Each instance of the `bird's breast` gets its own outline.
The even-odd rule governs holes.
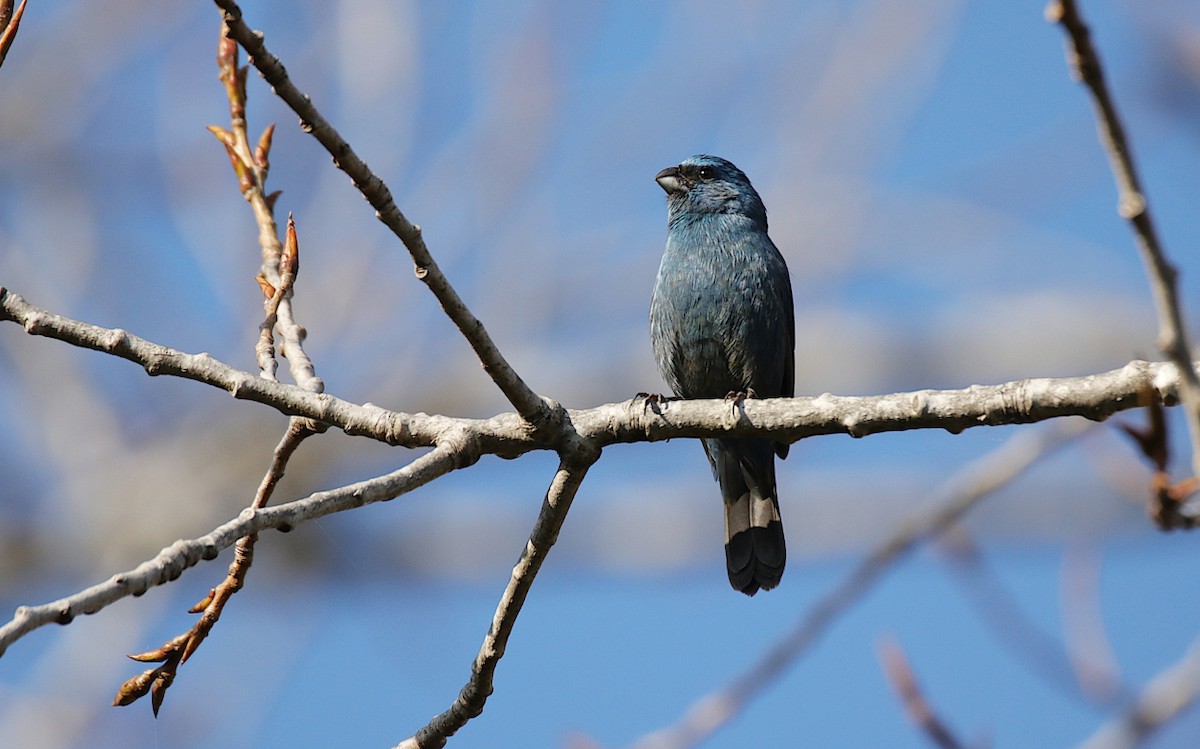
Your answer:
[[[728,245],[708,242],[681,242],[673,233],[660,268],[651,309],[651,336],[661,373],[677,395],[690,398],[714,398],[749,389],[776,395],[782,376],[771,342],[780,338],[784,323],[779,305],[769,290],[768,268],[743,253],[731,252]]]

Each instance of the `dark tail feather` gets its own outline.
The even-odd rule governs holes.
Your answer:
[[[779,511],[775,477],[775,443],[764,439],[721,440],[711,439],[702,441],[721,489],[725,512],[725,544],[728,576],[732,587],[748,595],[753,595],[759,590],[770,590],[778,585],[783,573],[786,557],[785,539]]]
[[[779,584],[784,570],[786,558],[786,545],[776,497],[759,497],[755,491],[748,491],[735,501],[725,505],[726,527],[726,541],[725,546],[728,576],[732,587],[752,597],[758,590],[770,590]]]

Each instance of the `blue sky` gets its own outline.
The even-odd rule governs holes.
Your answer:
[[[665,234],[665,201],[653,174],[695,152],[719,153],[743,167],[763,196],[796,290],[799,393],[866,394],[1101,372],[1154,353],[1155,321],[1144,274],[1117,203],[1084,90],[1068,78],[1060,31],[1043,21],[1041,2],[830,0],[807,3],[446,3],[349,0],[337,3],[247,3],[243,10],[299,84],[389,185],[452,281],[532,387],[574,408],[661,389],[645,330],[649,297]],[[156,722],[145,705],[108,709],[115,687],[137,668],[122,655],[155,646],[191,623],[184,611],[223,574],[227,555],[144,597],[20,641],[0,661],[0,742],[46,747],[389,746],[407,736],[457,695],[555,467],[550,455],[485,460],[402,499],[264,538],[247,588],[180,676]],[[591,473],[514,633],[486,711],[451,746],[563,746],[582,735],[613,748],[672,722],[696,699],[735,678],[949,475],[1030,427],[806,440],[779,469],[791,561],[781,589],[748,600],[729,590],[721,566],[719,497],[698,446],[687,442],[611,447]],[[215,72],[216,11],[203,3],[167,8],[131,0],[98,6],[45,2],[31,9],[0,77],[0,283],[41,306],[250,369],[259,315],[255,227],[207,125],[228,118]],[[176,538],[199,535],[238,512],[251,495],[286,420],[191,383],[146,377],[127,363],[9,330],[0,332],[0,607],[53,600],[136,564]],[[1109,713],[1035,670],[1011,620],[988,620],[944,551],[925,549],[899,565],[802,660],[707,746],[925,746],[881,674],[875,647],[889,635],[902,643],[928,696],[962,737],[998,746],[1073,746]],[[278,122],[270,182],[298,223],[303,259],[296,304],[318,372],[336,395],[404,410],[480,417],[509,409],[364,202],[253,73],[248,108],[252,130]],[[1149,471],[1107,426],[1067,447],[997,494],[965,522],[996,581],[1045,638],[1072,641],[1062,602],[1066,560],[1094,560],[1101,620],[1124,682],[1135,687],[1180,656],[1195,636],[1200,604],[1185,573],[1200,561],[1192,536],[1154,532],[1139,504]],[[1179,264],[1189,312],[1196,295],[1197,13],[1189,3],[1084,2],[1132,139],[1166,247]],[[335,433],[306,443],[278,493],[282,500],[393,470],[413,455]],[[1151,747],[1191,747],[1200,724],[1193,714],[1160,734]]]

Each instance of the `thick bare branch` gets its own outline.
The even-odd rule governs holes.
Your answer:
[[[526,384],[502,355],[479,319],[474,316],[435,262],[423,239],[420,227],[410,222],[399,209],[384,181],[374,173],[312,103],[310,98],[291,82],[283,63],[266,49],[261,33],[252,31],[243,21],[240,7],[231,0],[215,0],[216,5],[223,10],[230,34],[248,53],[251,62],[282,100],[299,116],[302,129],[315,137],[333,158],[334,164],[351,178],[354,184],[376,211],[376,216],[401,240],[412,256],[417,277],[431,290],[446,313],[460,330],[479,358],[485,370],[522,417],[538,428],[554,420],[558,412]]]
[[[1030,379],[957,390],[927,390],[875,396],[818,396],[744,401],[735,414],[726,400],[673,401],[655,406],[640,399],[565,412],[578,438],[598,446],[686,437],[737,436],[766,436],[789,442],[818,435],[843,434],[860,437],[876,433],[917,429],[942,429],[957,433],[971,427],[1031,423],[1071,415],[1098,421],[1156,400],[1174,404],[1178,370],[1173,364],[1134,361],[1119,369],[1084,377]],[[0,286],[0,320],[16,321],[29,333],[116,355],[141,365],[150,374],[183,377],[218,387],[238,398],[264,403],[287,415],[303,416],[334,426],[350,434],[370,437],[388,444],[418,447],[435,445],[447,434],[466,433],[477,441],[479,453],[512,458],[536,449],[554,449],[558,437],[538,436],[514,414],[501,414],[485,420],[396,412],[368,404],[358,405],[324,393],[311,393],[295,386],[269,381],[223,363],[206,354],[188,354],[147,341],[125,331],[100,327],[47,312]]]
[[[471,421],[437,416],[411,416],[369,405],[357,405],[323,393],[314,393],[297,386],[271,381],[220,362],[206,353],[190,354],[153,343],[120,329],[105,328],[70,319],[31,305],[18,295],[0,287],[0,319],[18,323],[30,334],[61,340],[80,347],[112,354],[140,365],[152,376],[170,375],[202,382],[227,391],[236,398],[266,404],[286,415],[302,416],[335,426],[350,434],[368,435],[390,444],[411,447],[427,447],[438,443],[442,435],[468,426]]]
[[[1046,18],[1061,25],[1069,41],[1068,61],[1075,79],[1083,82],[1091,94],[1101,139],[1109,160],[1119,194],[1118,211],[1130,224],[1150,281],[1159,320],[1158,346],[1183,373],[1180,390],[1192,443],[1192,473],[1200,477],[1200,381],[1192,362],[1181,305],[1177,292],[1177,271],[1166,255],[1152,220],[1147,198],[1142,188],[1130,146],[1113,98],[1108,89],[1098,54],[1091,42],[1090,31],[1080,15],[1075,0],[1051,0],[1046,10]]]
[[[774,647],[733,683],[696,701],[678,723],[642,737],[633,745],[634,749],[683,749],[697,746],[734,718],[756,697],[783,675],[790,666],[814,645],[838,616],[855,603],[900,559],[926,540],[940,533],[983,499],[1014,479],[1039,460],[1090,427],[1087,423],[1072,421],[1049,429],[1023,432],[949,479],[927,507],[904,522],[878,546],[836,587],[820,599]]]
[[[185,570],[204,560],[215,559],[220,551],[233,545],[241,538],[271,528],[289,530],[301,522],[377,502],[389,500],[413,490],[457,468],[472,464],[477,458],[470,440],[449,439],[405,467],[389,474],[329,491],[319,492],[295,501],[261,509],[247,508],[236,517],[201,537],[178,541],[163,549],[152,559],[73,595],[44,604],[17,608],[12,619],[0,627],[0,656],[14,642],[34,630],[52,623],[69,624],[76,616],[96,613],[111,604],[128,596],[139,596],[151,588],[175,580]]]
[[[472,667],[470,678],[452,705],[409,738],[397,745],[396,749],[426,749],[445,746],[448,737],[452,735],[468,721],[481,713],[488,697],[492,693],[494,672],[505,651],[510,634],[535,578],[557,537],[577,491],[587,471],[600,454],[596,453],[581,459],[563,459],[545,496],[543,505],[531,534],[497,606],[492,623]]]

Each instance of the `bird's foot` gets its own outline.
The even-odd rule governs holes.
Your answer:
[[[730,417],[736,422],[742,415],[743,411],[742,406],[746,399],[753,399],[757,397],[755,392],[752,388],[748,388],[744,391],[731,391],[725,395],[725,400],[730,404]]]
[[[748,388],[744,391],[731,391],[726,394],[725,399],[728,401],[737,402],[739,403],[748,398],[753,399],[758,397],[756,393],[752,388]]]
[[[660,413],[660,407],[668,402],[682,400],[681,398],[655,393],[640,392],[636,394],[631,402],[631,406],[636,405],[640,400],[643,414],[651,410],[656,413]]]

